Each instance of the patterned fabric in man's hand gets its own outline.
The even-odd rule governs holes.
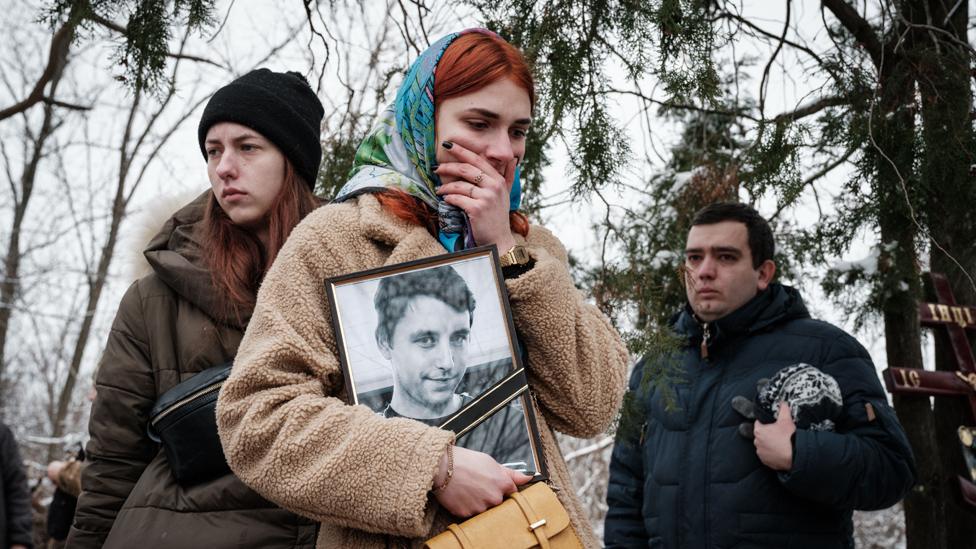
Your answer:
[[[789,405],[794,422],[798,429],[817,431],[834,431],[835,421],[841,412],[843,403],[840,387],[833,377],[808,364],[799,363],[784,368],[777,372],[757,394],[755,413],[758,420],[762,423],[772,423],[776,421],[780,402],[785,402]]]

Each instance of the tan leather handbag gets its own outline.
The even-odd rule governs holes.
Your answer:
[[[502,503],[459,524],[450,524],[448,529],[425,543],[425,549],[525,549],[538,547],[542,549],[582,549],[582,545],[571,525],[569,515],[549,486],[542,482],[538,482],[508,496]]]

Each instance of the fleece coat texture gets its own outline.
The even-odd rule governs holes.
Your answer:
[[[433,476],[453,434],[406,418],[382,418],[365,406],[348,406],[324,281],[331,277],[445,253],[442,245],[423,227],[412,225],[385,212],[373,196],[366,194],[344,203],[328,205],[312,213],[295,229],[264,280],[250,324],[242,342],[231,375],[220,392],[217,414],[222,442],[231,468],[249,485],[269,499],[292,511],[321,521],[318,548],[416,547],[457,520],[441,509],[430,493]],[[548,230],[532,225],[527,240],[516,236],[535,260],[534,267],[516,279],[506,280],[515,327],[528,354],[526,370],[534,394],[544,456],[559,496],[587,547],[599,546],[577,498],[552,429],[582,438],[604,432],[618,409],[624,388],[628,354],[616,331],[598,309],[585,301],[568,274],[566,250]]]
[[[148,416],[159,395],[202,370],[231,361],[244,331],[239,319],[219,315],[219,302],[208,272],[200,259],[203,251],[196,239],[196,231],[210,190],[172,216],[144,253],[154,272],[136,281],[123,296],[96,375],[97,396],[93,404],[89,426],[91,438],[86,449],[87,462],[82,474],[82,491],[67,546],[73,548],[107,548],[142,549],[188,547],[226,548],[313,547],[316,523],[282,509],[257,494],[231,474],[190,486],[180,486],[173,476],[164,452],[147,434]]]

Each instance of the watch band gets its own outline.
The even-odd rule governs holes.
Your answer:
[[[519,266],[528,264],[532,259],[527,250],[524,246],[517,244],[504,254],[499,257],[501,268],[517,265]]]

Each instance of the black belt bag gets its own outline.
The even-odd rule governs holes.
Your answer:
[[[162,394],[154,406],[149,416],[148,434],[151,439],[162,444],[172,472],[180,484],[189,485],[216,478],[230,471],[225,459],[218,435],[215,415],[216,403],[220,388],[231,372],[231,362],[223,365],[204,370]]]

